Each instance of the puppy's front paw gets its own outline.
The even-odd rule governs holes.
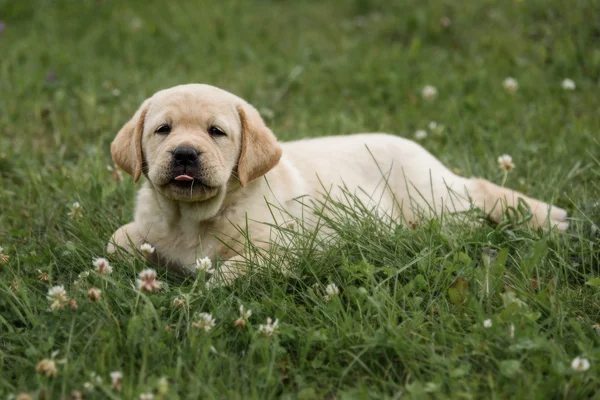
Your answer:
[[[204,286],[209,290],[218,287],[227,286],[231,285],[234,281],[245,273],[245,264],[242,257],[235,257],[222,263],[220,267],[214,271]]]
[[[533,222],[535,226],[540,226],[547,229],[549,224],[550,230],[555,228],[559,231],[565,231],[569,228],[568,215],[566,210],[537,200],[532,206]]]

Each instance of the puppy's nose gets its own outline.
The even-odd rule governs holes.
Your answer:
[[[198,158],[199,154],[195,148],[191,147],[185,147],[181,146],[176,148],[173,152],[173,157],[176,162],[181,165],[190,165],[196,162]]]

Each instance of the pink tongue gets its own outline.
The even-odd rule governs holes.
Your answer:
[[[180,175],[175,178],[176,181],[193,181],[193,178],[187,175]]]

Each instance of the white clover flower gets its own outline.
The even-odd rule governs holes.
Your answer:
[[[561,85],[564,90],[575,90],[576,86],[575,82],[572,80],[567,78],[562,81]]]
[[[162,282],[156,279],[157,277],[157,272],[153,269],[143,269],[139,274],[139,279],[136,280],[138,288],[139,289],[146,292],[152,292],[161,288]]]
[[[4,249],[1,246],[0,248],[0,265],[6,264],[7,263],[9,259],[9,255],[4,253],[3,252]]]
[[[263,324],[259,325],[259,332],[266,336],[271,336],[275,333],[277,333],[276,329],[278,328],[278,318],[273,321],[270,317],[266,319],[266,323],[264,326]]]
[[[152,400],[154,399],[154,395],[151,393],[141,393],[139,399],[142,400]]]
[[[210,258],[208,257],[204,257],[204,258],[196,260],[196,270],[201,271],[203,271],[207,273],[213,273],[214,269],[212,267],[212,262]]]
[[[50,377],[52,377],[56,376],[58,372],[55,361],[51,359],[42,359],[36,366],[36,371],[40,374]]]
[[[239,308],[240,316],[241,318],[246,319],[250,318],[251,314],[252,316],[252,311],[250,310],[245,310],[244,306],[242,305],[241,304]]]
[[[439,124],[435,121],[430,121],[428,125],[429,129],[435,134],[440,135],[442,134],[445,128],[442,124]]]
[[[97,374],[97,373],[93,371],[89,374],[91,379],[96,385],[100,385],[104,382],[103,381],[102,377]]]
[[[72,218],[79,218],[83,216],[82,208],[79,202],[74,202],[70,207],[70,209],[68,213],[68,216]]]
[[[157,384],[158,390],[159,395],[163,395],[163,396],[167,394],[169,390],[169,383],[167,378],[163,376],[158,380]]]
[[[117,88],[114,88],[111,92],[111,93],[114,97],[118,97],[121,95],[121,91]]]
[[[328,284],[325,289],[326,294],[324,296],[325,301],[330,301],[331,299],[339,294],[339,288],[333,283]]]
[[[422,97],[426,100],[433,100],[437,97],[438,93],[438,91],[436,87],[430,85],[426,85],[422,90]]]
[[[245,310],[244,306],[240,305],[239,309],[240,313],[240,317],[234,322],[234,326],[244,328],[246,327],[246,320],[249,319],[252,314],[252,310]]]
[[[121,391],[123,374],[119,371],[114,371],[110,373],[111,381],[111,387],[112,389],[117,391]]]
[[[499,156],[497,161],[501,170],[508,172],[512,171],[515,167],[515,165],[512,161],[512,157],[511,156],[507,154],[502,154],[504,155]]]
[[[69,301],[69,299],[63,285],[59,285],[53,287],[48,291],[47,300],[52,303],[50,307],[52,311],[53,310],[58,309],[62,309]]]
[[[427,133],[425,130],[417,130],[414,134],[415,139],[420,140],[422,140],[426,138],[428,134]]]
[[[113,270],[113,269],[110,265],[107,259],[103,258],[98,258],[93,260],[93,264],[96,268],[96,271],[101,275],[111,274]]]
[[[200,330],[204,330],[205,332],[209,332],[216,326],[216,322],[215,320],[210,313],[202,312],[197,315],[198,319],[194,322],[192,323],[192,327]]]
[[[186,300],[184,296],[177,296],[179,297],[175,297],[172,301],[172,305],[178,308],[182,308],[185,304]]]
[[[590,367],[590,363],[587,359],[580,357],[576,357],[576,358],[572,360],[571,367],[572,369],[576,371],[583,372],[587,371]]]
[[[492,326],[492,320],[490,319],[486,319],[483,323],[483,327],[486,328],[491,328]]]
[[[100,300],[102,291],[100,289],[96,288],[90,288],[87,293],[88,299],[94,302],[96,302]]]
[[[137,31],[141,29],[143,26],[143,20],[138,17],[135,17],[131,20],[130,25],[130,26],[133,31]]]
[[[152,254],[155,252],[155,248],[151,245],[149,243],[145,243],[140,246],[140,251],[146,255],[148,255],[147,256]]]
[[[502,83],[503,87],[509,92],[512,93],[516,92],[519,87],[517,80],[511,77],[507,77]]]

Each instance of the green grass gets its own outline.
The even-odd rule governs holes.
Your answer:
[[[0,267],[0,397],[27,391],[40,399],[68,398],[73,390],[85,391],[87,398],[138,398],[140,393],[155,392],[155,398],[490,398],[587,398],[599,396],[600,331],[593,326],[600,322],[600,156],[600,47],[600,5],[596,0],[452,1],[214,1],[0,1],[0,18],[7,24],[0,41],[0,244],[11,259]],[[229,288],[205,292],[200,283],[158,271],[166,287],[156,294],[141,294],[132,286],[143,262],[111,260],[115,272],[106,278],[92,274],[78,285],[73,283],[80,273],[92,268],[92,258],[105,256],[105,242],[116,228],[132,219],[135,186],[129,177],[118,183],[109,171],[109,142],[145,97],[160,89],[187,82],[210,83],[242,96],[260,110],[280,140],[364,131],[384,131],[410,137],[433,119],[446,127],[442,135],[430,134],[422,144],[452,168],[501,183],[496,157],[508,152],[518,166],[505,185],[566,208],[574,219],[568,232],[560,235],[489,223],[468,227],[443,221],[421,221],[416,230],[381,221],[358,209],[338,210],[330,222],[336,233],[324,247],[300,235],[288,255],[293,270],[287,277],[275,271],[251,275]],[[64,285],[79,308],[50,312],[46,294],[52,285]],[[36,364],[58,350],[58,376],[46,377],[36,373]],[[211,312],[218,324],[207,334],[191,328],[196,312]],[[233,327],[240,303],[254,312],[246,329]],[[266,338],[257,331],[268,317],[279,318],[279,333]],[[122,393],[111,391],[109,372],[119,370],[124,375]],[[426,83],[439,88],[437,100],[425,103],[419,94]],[[578,355],[588,359],[592,367],[584,373],[571,370],[571,360]],[[323,287],[334,281],[342,292],[330,302],[323,301]],[[508,75],[517,78],[520,89],[511,95],[501,85]],[[95,304],[86,299],[88,287],[102,288],[103,299]],[[92,392],[83,388],[93,372],[104,379]],[[82,206],[82,218],[69,217],[69,206],[77,200]],[[576,81],[576,91],[564,91],[560,84],[565,77]],[[171,300],[181,294],[188,298],[183,308],[174,307]],[[49,282],[40,282],[38,269],[49,274]],[[449,28],[439,24],[444,15],[452,19]],[[485,319],[492,319],[492,328],[482,327]],[[159,390],[161,376],[169,382]]]

